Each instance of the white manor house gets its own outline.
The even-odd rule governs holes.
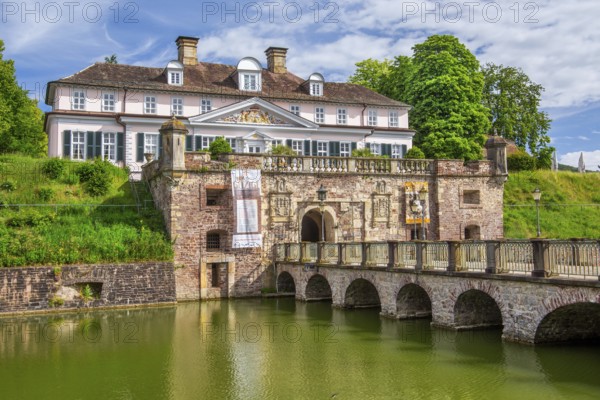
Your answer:
[[[206,150],[214,139],[222,135],[236,153],[266,153],[276,144],[288,145],[301,156],[350,156],[353,149],[367,147],[376,155],[386,155],[392,158],[402,158],[411,146],[414,131],[408,129],[408,105],[385,97],[359,85],[327,82],[321,74],[316,72],[307,77],[299,77],[286,69],[286,48],[269,47],[266,51],[267,69],[254,57],[244,57],[235,66],[197,61],[198,38],[180,36],[176,41],[179,57],[161,68],[103,63],[96,63],[70,76],[49,83],[46,102],[53,110],[46,115],[45,127],[49,140],[49,156],[83,160],[101,157],[121,165],[138,166],[145,162],[144,153],[160,154],[161,142],[159,131],[161,124],[174,115],[184,123],[189,131],[186,141],[186,151]]]

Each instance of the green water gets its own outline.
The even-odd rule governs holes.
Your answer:
[[[301,303],[287,298],[244,300],[185,304],[166,308],[0,319],[0,399],[301,399],[447,399],[517,399],[600,398],[600,347],[581,346],[533,347],[501,342],[499,331],[460,332],[431,329],[427,320],[401,322],[379,318],[377,310],[336,310],[326,303]]]

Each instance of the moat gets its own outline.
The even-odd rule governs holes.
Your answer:
[[[330,303],[302,303],[290,298],[271,298],[189,303],[168,307],[6,318],[0,319],[0,381],[3,399],[255,399],[478,398],[525,398],[530,399],[599,398],[600,345],[531,346],[502,342],[500,330],[458,332],[431,328],[428,319],[403,321],[381,318],[377,309],[347,310],[333,309]]]

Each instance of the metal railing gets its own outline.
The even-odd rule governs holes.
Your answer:
[[[520,274],[535,277],[562,277],[572,279],[600,279],[600,240],[557,240],[531,239],[533,240],[460,241],[372,242],[350,243],[290,243],[274,245],[274,262],[313,263],[343,267],[376,268],[385,268],[389,270],[396,268],[408,268],[417,271],[441,271],[498,274]]]

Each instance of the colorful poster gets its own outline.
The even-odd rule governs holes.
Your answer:
[[[430,205],[428,189],[428,183],[423,181],[418,181],[414,182],[405,182],[405,198],[406,220],[406,224],[415,224],[430,223],[430,216],[429,211]]]
[[[235,231],[232,237],[232,248],[241,248],[262,247],[261,220],[261,170],[239,170],[231,170],[234,222]]]

